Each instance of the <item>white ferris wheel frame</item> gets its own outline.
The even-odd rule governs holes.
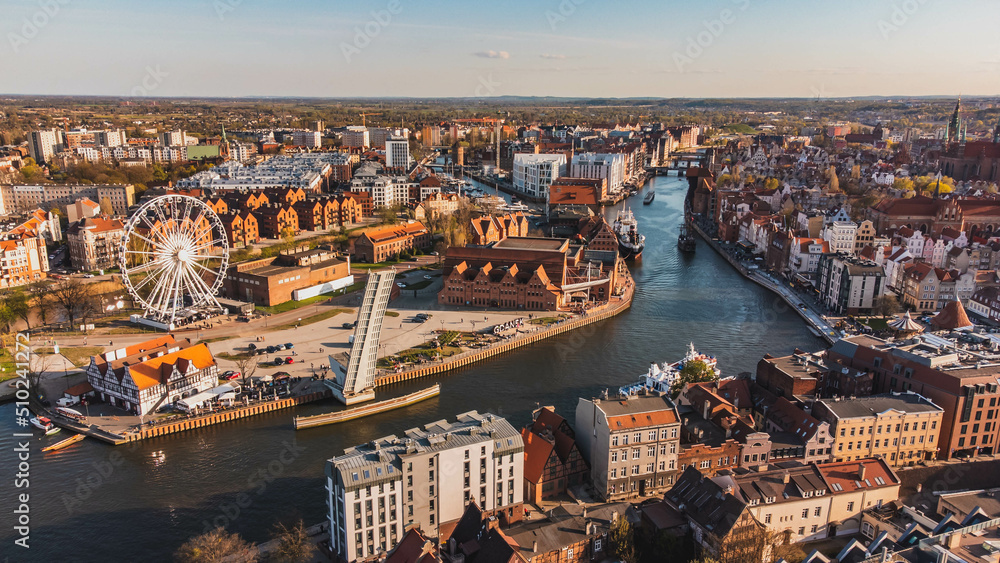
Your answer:
[[[216,296],[228,268],[229,246],[225,228],[219,216],[204,202],[194,197],[177,194],[169,194],[152,199],[141,206],[126,222],[120,249],[119,262],[124,285],[136,303],[143,307],[146,316],[172,325],[183,310],[223,310]],[[145,298],[138,292],[152,281],[153,288]],[[130,276],[148,271],[146,277],[134,284]],[[222,260],[218,266],[209,267],[202,264],[206,260]],[[214,278],[210,286],[203,276],[205,272],[212,274]],[[193,304],[185,306],[184,297],[189,297]],[[137,231],[148,229],[144,234]]]

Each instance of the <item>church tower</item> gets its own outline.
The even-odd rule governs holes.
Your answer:
[[[998,144],[1000,144],[1000,121],[998,121],[993,134],[993,143]]]
[[[962,124],[960,103],[961,105],[961,98],[959,97],[952,116],[946,131],[946,141],[949,146],[958,141],[962,135],[961,130]]]

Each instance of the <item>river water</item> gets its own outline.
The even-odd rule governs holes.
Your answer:
[[[57,453],[41,454],[37,441],[31,445],[29,489],[15,489],[14,404],[0,405],[0,509],[3,521],[0,560],[21,561],[169,561],[173,551],[188,538],[218,524],[254,542],[266,539],[275,522],[302,518],[309,525],[325,519],[324,474],[325,461],[353,445],[472,410],[491,411],[507,417],[517,428],[527,423],[536,405],[552,405],[571,420],[578,397],[590,397],[636,380],[652,361],[677,361],[691,341],[701,351],[716,355],[724,375],[753,370],[763,353],[787,354],[797,347],[814,351],[824,344],[808,332],[803,321],[774,295],[744,279],[701,241],[695,255],[681,255],[675,246],[687,182],[677,177],[658,177],[646,187],[657,189],[654,203],[643,207],[640,195],[629,199],[647,241],[642,262],[632,268],[638,290],[631,309],[619,316],[439,377],[403,384],[380,393],[380,398],[412,392],[436,382],[442,383],[442,395],[409,408],[362,420],[298,432],[292,429],[292,415],[331,411],[333,402],[316,404],[116,448],[90,439]],[[14,546],[14,492],[30,494],[30,550]],[[608,210],[610,222],[617,210]]]

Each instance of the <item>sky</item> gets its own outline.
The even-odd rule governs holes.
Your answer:
[[[618,0],[521,0],[483,1],[381,0],[347,2],[339,0],[145,0],[1,0],[0,94],[214,97],[487,97],[508,95],[582,97],[788,97],[829,98],[874,95],[1000,95],[1000,1],[996,0]]]

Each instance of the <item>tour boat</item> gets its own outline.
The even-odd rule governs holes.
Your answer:
[[[30,420],[31,424],[37,428],[44,431],[48,431],[55,427],[51,420],[47,418],[42,416],[32,417]]]
[[[85,419],[84,415],[73,409],[68,408],[64,407],[58,407],[54,410],[59,414],[65,417],[79,421],[83,421]]]
[[[717,361],[715,357],[697,352],[691,342],[687,354],[681,360],[671,364],[664,363],[660,364],[652,363],[647,373],[641,376],[638,382],[630,385],[622,386],[619,391],[624,395],[635,395],[641,391],[650,392],[660,392],[669,393],[680,372],[689,361],[701,361],[714,371],[717,377],[721,376],[721,372],[717,367]]]
[[[678,248],[683,252],[694,252],[696,249],[696,240],[695,236],[687,226],[688,225],[682,225],[678,240]]]
[[[655,195],[655,191],[652,189],[650,189],[645,196],[643,200],[643,204],[645,205],[649,205],[654,201]]]

